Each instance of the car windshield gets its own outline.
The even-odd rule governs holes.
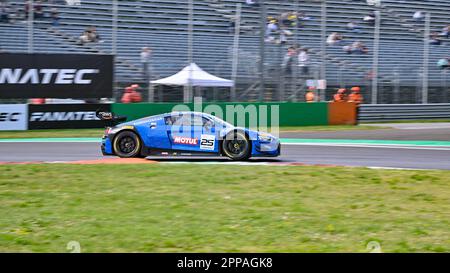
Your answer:
[[[214,122],[217,125],[215,126],[226,127],[234,127],[233,125],[219,118],[212,115],[207,115],[207,117],[211,118]]]

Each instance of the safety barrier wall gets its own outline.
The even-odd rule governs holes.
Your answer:
[[[100,121],[96,116],[96,110],[111,111],[111,104],[44,104],[40,105],[14,104],[0,104],[0,131],[19,130],[42,129],[59,129],[92,128],[100,128],[104,126],[104,122]]]
[[[218,116],[222,116],[227,121],[237,126],[235,121],[239,120],[239,115],[229,116],[231,111],[244,110],[245,114],[245,125],[253,125],[249,120],[249,113],[255,111],[258,115],[258,120],[267,116],[268,126],[272,125],[276,125],[276,118],[271,116],[279,109],[279,126],[298,126],[325,125],[329,124],[328,109],[328,103],[224,103],[196,105],[193,103],[184,104],[162,103],[143,103],[141,104],[112,104],[112,111],[117,114],[128,116],[128,120],[131,120],[143,117],[170,112],[175,109],[182,111],[213,112],[214,116],[218,114],[215,110],[222,111]],[[265,125],[260,123],[257,125]]]
[[[436,119],[450,119],[450,104],[381,104],[377,105],[362,105],[359,120],[365,122],[393,121],[396,120],[413,120]]]
[[[0,130],[54,129],[87,128],[100,128],[104,125],[95,115],[95,110],[111,111],[118,115],[126,115],[129,121],[144,117],[175,111],[192,111],[212,113],[235,125],[249,127],[260,126],[264,127],[281,126],[306,126],[335,124],[355,124],[355,106],[350,103],[224,103],[212,104],[206,103],[201,105],[192,103],[188,104],[162,103],[139,103],[137,104],[51,104],[37,105],[15,104],[0,104]],[[250,122],[249,117],[255,114],[257,118],[256,122]],[[274,115],[278,113],[278,118]]]

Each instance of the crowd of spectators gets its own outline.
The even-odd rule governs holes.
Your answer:
[[[22,8],[16,5],[12,5],[6,0],[2,0],[4,1],[0,1],[0,23],[14,23],[21,20],[28,20],[31,11],[32,11],[34,20],[51,20],[53,26],[58,26],[60,19],[58,9],[53,7],[47,10],[44,8],[43,1],[39,0],[33,1],[33,5],[31,8],[31,1],[26,1],[22,7]],[[48,1],[48,5],[49,4],[59,3],[52,1]]]
[[[309,75],[310,57],[309,53],[307,48],[302,48],[298,45],[293,45],[288,48],[286,53],[283,59],[282,66],[282,71],[285,76],[292,76],[295,66],[298,66],[300,74],[305,76]]]
[[[352,45],[347,45],[343,47],[343,49],[346,53],[350,54],[354,53],[363,54],[367,54],[369,50],[368,49],[363,42],[359,41],[356,41],[351,44]]]
[[[448,39],[450,35],[450,25],[449,25],[442,28],[441,32],[437,31],[433,31],[430,35],[430,39],[429,40],[430,44],[435,45],[441,45],[442,43],[442,39],[444,38]]]
[[[442,43],[442,38],[444,38],[448,39],[450,36],[450,25],[446,25],[439,31],[432,31],[429,38],[429,43],[433,45],[441,45]],[[415,24],[413,30],[418,30],[422,26],[423,26],[426,13],[425,11],[418,10],[412,15],[412,19]]]
[[[293,30],[296,28],[303,28],[306,22],[313,19],[309,17],[302,12],[283,12],[279,17],[269,16],[267,19],[266,31],[265,35],[266,39],[264,39],[268,42],[279,44],[286,44],[289,36],[293,36]]]

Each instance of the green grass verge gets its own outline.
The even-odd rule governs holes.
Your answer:
[[[450,201],[450,171],[418,171],[376,170],[360,168],[288,167],[275,166],[171,165],[110,165],[0,165],[0,252],[68,252],[65,247],[69,241],[79,241],[82,252],[313,252],[367,252],[366,247],[369,241],[379,241],[384,252],[450,252]]]
[[[0,131],[0,138],[62,138],[85,137],[100,137],[103,135],[104,129],[56,129],[52,130],[41,130],[19,131]],[[286,132],[293,131],[298,132],[323,131],[366,130],[376,130],[385,128],[389,128],[387,127],[359,126],[344,125],[340,126],[314,126],[292,127],[280,127],[280,132]]]
[[[97,137],[101,138],[105,130],[103,129],[56,129],[50,130],[41,130],[19,131],[0,131],[0,138],[59,138],[63,138],[84,137]]]

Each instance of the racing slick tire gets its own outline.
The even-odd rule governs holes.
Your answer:
[[[113,147],[114,153],[118,156],[122,158],[126,158],[141,157],[140,153],[142,145],[141,141],[137,134],[131,131],[123,131],[118,133],[113,142]]]
[[[233,160],[237,161],[241,161],[249,159],[251,155],[251,143],[245,133],[240,131],[235,131],[228,134],[225,138],[222,143],[222,148],[223,154]]]

